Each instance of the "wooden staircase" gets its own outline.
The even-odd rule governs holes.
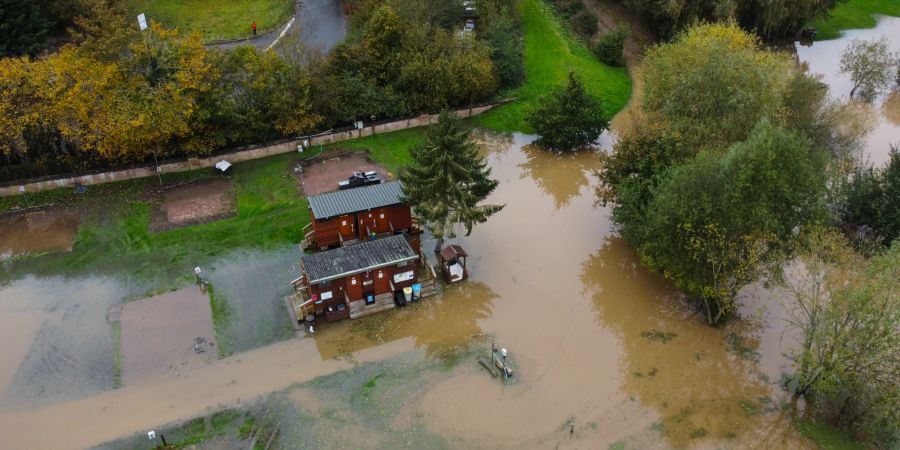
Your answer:
[[[434,277],[426,280],[421,280],[419,284],[421,285],[421,291],[419,295],[420,299],[425,299],[432,296],[436,295],[438,292]]]

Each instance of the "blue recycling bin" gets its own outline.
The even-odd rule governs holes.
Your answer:
[[[418,283],[411,285],[412,289],[412,301],[417,301],[420,297],[421,288],[421,284]]]

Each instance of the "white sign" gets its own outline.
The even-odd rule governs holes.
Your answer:
[[[412,271],[407,271],[409,272],[398,273],[393,276],[393,280],[395,283],[399,283],[407,281],[412,280],[414,276],[414,272]]]
[[[25,190],[25,186],[19,186],[18,189],[20,193],[25,193],[26,189]]]
[[[356,122],[355,123],[355,128],[358,129],[362,129],[364,126],[362,121],[358,121]]]
[[[327,300],[333,298],[332,291],[327,291],[322,293],[320,298],[323,300]]]
[[[148,27],[145,14],[143,13],[142,13],[137,16],[140,30],[142,31],[147,29]]]
[[[149,431],[147,434],[149,439],[152,440],[156,438],[156,434],[155,431]]]

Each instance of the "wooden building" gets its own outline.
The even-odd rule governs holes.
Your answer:
[[[331,192],[309,197],[310,224],[304,229],[305,237],[303,247],[307,249],[325,249],[379,236],[398,234],[418,235],[418,228],[412,215],[410,207],[402,202],[403,188],[401,182],[395,181],[375,185]]]
[[[412,246],[406,236],[394,235],[349,245],[318,253],[305,255],[301,259],[301,276],[293,282],[296,294],[292,312],[293,320],[302,320],[309,314],[331,321],[357,317],[394,307],[396,302],[400,304],[413,300],[410,295],[414,284],[420,290],[422,285],[419,281],[419,263],[425,257]],[[427,287],[433,290],[433,268],[427,266],[431,276]]]

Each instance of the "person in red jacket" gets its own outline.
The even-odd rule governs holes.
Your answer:
[[[257,34],[257,26],[254,20],[251,25],[252,33],[255,37]]]

